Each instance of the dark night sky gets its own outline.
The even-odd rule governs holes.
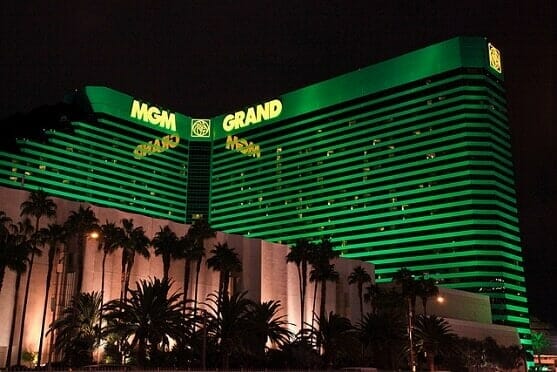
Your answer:
[[[187,0],[172,2],[137,1],[114,1],[68,2],[3,0],[0,7],[0,119],[44,105],[59,102],[67,91],[87,85],[104,85],[192,116],[207,117],[266,99],[458,35],[486,36],[502,51],[508,97],[522,234],[526,264],[526,277],[532,313],[557,323],[557,235],[557,141],[555,112],[556,96],[556,15],[552,1],[449,1],[445,0],[419,1],[218,1]]]

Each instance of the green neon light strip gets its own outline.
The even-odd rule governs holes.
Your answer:
[[[126,160],[113,155],[113,160],[118,160],[120,163],[111,163],[110,166],[116,170],[106,169],[106,161],[100,156],[98,157],[93,154],[86,155],[77,153],[71,153],[72,162],[68,157],[68,152],[67,150],[37,143],[28,142],[21,150],[23,153],[46,158],[51,160],[53,165],[60,164],[73,164],[77,160],[82,160],[81,164],[85,167],[91,167],[106,174],[112,175],[117,177],[121,177],[125,175],[129,178],[131,176],[138,176],[143,182],[157,186],[165,187],[165,184],[161,185],[157,182],[150,179],[153,175],[152,170],[148,172],[135,167],[125,166]],[[179,179],[173,178],[169,178],[168,183],[175,183],[177,187],[182,185]],[[32,147],[37,148],[39,151],[31,149]],[[150,169],[147,166],[141,168]],[[170,185],[169,186],[170,189],[175,190]],[[53,155],[60,154],[61,156]]]
[[[93,138],[95,143],[106,143],[108,146],[113,147],[113,138],[118,138],[118,144],[128,149],[127,157],[131,154],[139,144],[142,144],[154,139],[150,137],[147,139],[133,139],[117,133],[111,133],[112,138],[108,138],[105,131],[79,122],[76,126],[83,129],[76,129],[76,132],[86,137]],[[173,155],[169,156],[163,156],[164,153],[159,153],[155,154],[157,159],[158,160],[163,157],[167,163],[176,163],[180,160],[187,164],[187,151],[185,151],[183,143],[181,141],[177,148],[165,150],[166,152],[170,151]]]
[[[464,66],[469,67],[484,68],[492,74],[496,74],[497,78],[502,79],[502,75],[497,74],[488,67],[486,47],[486,40],[479,38],[455,38],[375,65],[316,84],[301,89],[282,96],[283,111],[278,119],[268,121],[265,126],[269,125],[279,120],[283,120],[339,103],[344,102],[384,90],[396,86],[423,79]],[[212,118],[213,122],[219,123],[215,129],[217,139],[226,135],[219,126],[224,115]]]
[[[310,214],[312,218],[329,217],[331,209],[337,209],[335,219],[345,215],[352,221],[361,221],[361,217],[356,217],[358,210],[365,209],[366,220],[370,220],[369,213],[374,212],[372,219],[400,216],[402,211],[380,212],[386,209],[399,208],[404,205],[413,207],[403,214],[409,218],[413,213],[428,212],[432,210],[431,202],[438,202],[435,206],[436,214],[428,217],[421,217],[425,220],[442,218],[445,214],[441,210],[465,206],[470,207],[479,214],[494,214],[507,219],[513,223],[519,222],[514,214],[510,215],[499,211],[490,211],[495,205],[504,209],[508,206],[492,199],[496,196],[504,199],[503,195],[496,191],[467,189],[460,191],[441,193],[437,194],[428,192],[429,196],[413,195],[418,193],[397,193],[396,198],[402,200],[394,202],[388,201],[385,195],[373,197],[365,197],[343,201],[333,202],[334,206],[328,205],[331,196],[309,199],[303,202],[295,201],[290,203],[297,207],[301,206],[303,214]],[[229,208],[223,208],[230,203],[215,204],[224,212],[229,211],[228,217],[243,217],[248,218],[254,215],[258,215],[261,211],[252,208],[252,213],[233,213],[237,208],[236,204]],[[266,208],[265,212],[272,212],[275,219],[288,215],[293,211],[278,212],[285,209],[284,204]],[[470,199],[451,202],[444,202],[449,198],[458,198],[464,196]],[[266,199],[259,204],[281,202],[276,199]],[[345,207],[350,207],[354,205],[360,206],[351,210],[341,210]],[[309,203],[313,204],[309,212],[304,208]],[[343,198],[350,198],[349,193],[343,194]],[[412,194],[415,198],[403,198]],[[486,199],[478,199],[483,195]],[[324,211],[320,214],[315,214],[319,211]],[[482,211],[482,207],[489,210]],[[224,222],[221,226],[228,226]],[[516,225],[510,228],[515,229]],[[233,226],[234,222],[229,223]],[[366,207],[362,208],[365,203]]]
[[[28,154],[37,155],[51,161],[49,163],[37,161],[37,165],[44,163],[53,168],[60,169],[65,168],[68,172],[68,174],[72,174],[81,173],[85,176],[95,176],[95,173],[88,174],[90,173],[80,171],[74,168],[76,164],[71,160],[73,159],[66,156],[69,154],[61,152],[65,157],[57,156],[42,152],[23,148],[21,153]],[[141,180],[146,184],[150,184],[151,189],[143,189],[142,193],[146,191],[150,192],[154,191],[158,192],[162,188],[166,188],[169,190],[166,194],[173,198],[176,197],[176,193],[171,191],[176,190],[169,185],[161,184],[157,182],[147,179]],[[113,182],[117,182],[121,185],[122,179],[130,180],[125,173],[118,173],[107,169],[105,163],[105,167],[99,167],[83,164],[83,167],[88,167],[98,171],[114,175]],[[23,161],[26,158],[15,156],[12,157],[15,159],[19,159]],[[137,185],[130,184],[130,187],[137,188]],[[60,164],[67,164],[71,167],[66,167]],[[60,175],[54,175],[60,178]],[[175,182],[177,186],[180,183]],[[148,176],[152,177],[152,173]]]
[[[119,203],[112,202],[105,199],[99,199],[85,195],[80,195],[81,201],[120,209],[150,216],[168,219],[176,221],[183,221],[184,219],[183,211],[181,211],[181,215],[174,215],[167,212],[166,213],[146,209],[148,208],[141,208],[123,205]],[[38,190],[40,189],[44,191],[48,194],[66,198],[70,200],[76,200],[76,193],[71,190],[68,192],[46,186],[42,182],[37,185],[26,185],[26,189],[34,190]]]
[[[86,183],[91,186],[94,186],[96,190],[110,190],[118,194],[122,194],[127,195],[135,189],[137,193],[143,197],[157,201],[161,199],[160,197],[154,197],[148,194],[144,195],[145,191],[149,192],[153,191],[159,194],[166,195],[165,201],[169,201],[174,198],[181,200],[181,198],[177,198],[176,193],[170,193],[155,189],[147,190],[139,185],[134,184],[130,182],[123,182],[123,179],[118,179],[100,176],[98,174],[82,171],[75,168],[71,168],[55,164],[34,160],[35,165],[46,165],[48,170],[49,167],[68,172],[66,173],[59,173],[46,170],[41,170],[36,167],[22,165],[18,165],[18,167],[29,172],[33,172],[33,175],[26,177],[34,177],[38,180],[45,177],[49,179],[71,180],[78,183]],[[0,164],[9,166],[12,165],[8,162],[0,160]],[[71,175],[81,175],[85,178],[75,177]],[[15,155],[13,158],[26,159]],[[96,182],[95,179],[106,182]],[[110,182],[116,186],[109,186]],[[122,190],[123,185],[126,189]]]
[[[114,158],[118,154],[123,155],[119,158],[126,162],[130,162],[133,158],[132,151],[126,151],[108,146],[102,145],[92,141],[86,140],[82,138],[80,142],[70,142],[75,140],[72,136],[61,135],[60,138],[66,139],[66,141],[53,138],[51,142],[58,145],[73,147],[86,153],[91,153],[101,155],[100,149],[105,149],[108,154],[114,154]],[[173,169],[167,162],[163,162],[153,156],[149,156],[139,160],[151,163],[156,166],[157,170],[170,175],[173,174]],[[99,150],[93,150],[83,145],[87,144],[99,148]],[[167,158],[168,160],[173,158]]]

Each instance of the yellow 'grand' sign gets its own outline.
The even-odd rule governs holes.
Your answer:
[[[250,107],[244,111],[238,111],[233,114],[226,115],[223,120],[223,129],[227,132],[241,128],[243,128],[253,124],[259,123],[262,121],[272,119],[277,117],[281,114],[282,108],[281,100],[275,99],[262,104],[260,104],[254,107]]]

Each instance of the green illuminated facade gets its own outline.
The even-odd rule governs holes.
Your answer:
[[[236,112],[197,120],[105,88],[89,87],[72,96],[89,115],[85,120],[72,122],[71,131],[49,131],[48,141],[20,140],[18,153],[0,153],[0,183],[6,187],[41,188],[54,195],[183,222],[207,215],[213,227],[221,231],[288,244],[302,237],[316,240],[330,236],[346,258],[357,258],[375,263],[377,282],[388,282],[401,266],[431,275],[444,286],[489,294],[495,323],[517,326],[525,344],[529,343],[529,325],[520,242],[502,70],[498,51],[481,38],[456,38],[241,109]]]

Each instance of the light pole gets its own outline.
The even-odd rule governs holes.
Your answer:
[[[205,309],[202,309],[203,317],[203,327],[202,348],[202,370],[205,371],[206,369],[206,364],[207,344],[207,313]]]
[[[416,365],[414,352],[413,341],[413,315],[412,302],[410,298],[408,298],[408,324],[409,346],[409,356],[410,368],[412,372],[416,372]]]

